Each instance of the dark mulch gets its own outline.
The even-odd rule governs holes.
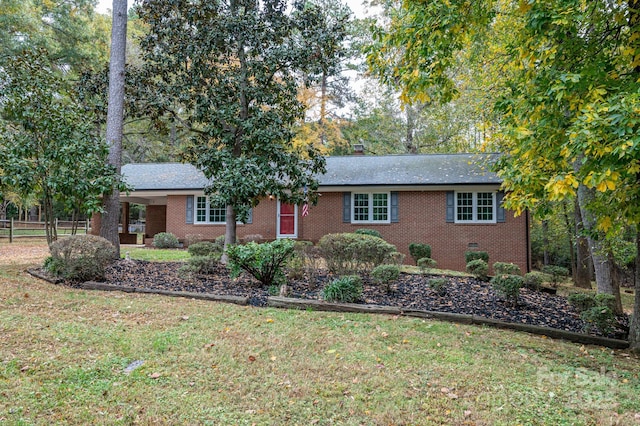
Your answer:
[[[427,286],[428,278],[420,275],[402,274],[391,293],[387,293],[368,279],[364,278],[364,293],[362,303],[399,307],[409,310],[424,310],[474,315],[504,321],[548,327],[575,332],[584,332],[586,328],[579,315],[564,297],[522,289],[517,307],[510,306],[493,290],[490,284],[473,278],[446,277],[448,281],[446,295],[440,296]],[[106,277],[108,283],[139,288],[197,292],[248,297],[251,304],[264,307],[270,292],[247,274],[233,280],[224,266],[219,266],[215,274],[194,276],[179,271],[185,263],[121,260],[108,268]],[[289,297],[309,299],[321,299],[322,287],[336,277],[328,273],[322,273],[315,277],[289,281]],[[619,317],[620,328],[608,337],[623,338],[628,319]],[[599,334],[594,329],[591,334]]]

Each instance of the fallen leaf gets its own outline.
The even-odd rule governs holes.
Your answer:
[[[268,323],[272,323],[275,321],[271,318],[267,318],[266,321]]]
[[[189,319],[189,316],[183,316],[182,315],[181,320],[185,321]]]
[[[447,396],[452,399],[458,399],[458,395],[454,393],[448,393]]]
[[[157,373],[153,373],[149,375],[149,378],[153,379],[157,379],[157,378],[161,377],[161,374],[156,372]]]
[[[331,350],[327,350],[326,353],[328,354],[332,354],[336,352],[336,350],[334,349],[329,349]]]
[[[205,349],[209,349],[213,347],[214,345],[215,347],[215,343],[207,343],[209,344],[205,344],[204,347]]]
[[[256,357],[252,355],[251,355],[248,357],[248,361],[253,362],[255,362],[256,361]]]
[[[472,415],[472,411],[470,410],[465,410],[464,413],[464,417],[470,417]]]
[[[450,388],[444,387],[440,389],[441,393],[446,394],[451,392]]]

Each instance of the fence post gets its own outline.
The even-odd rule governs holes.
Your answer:
[[[13,243],[13,239],[14,235],[13,236],[14,228],[14,219],[13,216],[10,220],[9,237],[9,242],[12,243]]]
[[[85,230],[85,234],[86,236],[89,232],[89,220],[85,220],[85,227],[84,225]]]
[[[57,235],[58,227],[58,220],[57,216],[54,220],[53,227],[54,225],[54,234]]]

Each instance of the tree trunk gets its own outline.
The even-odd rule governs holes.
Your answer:
[[[633,352],[640,353],[640,228],[638,228],[636,232],[636,246],[637,252],[635,260],[634,282],[635,292],[633,314],[630,321],[629,334],[630,347]]]
[[[221,259],[221,263],[226,264],[228,260],[227,249],[230,245],[235,244],[237,240],[236,215],[234,207],[231,205],[226,205],[226,214],[225,237],[223,253]]]
[[[107,117],[106,139],[109,146],[109,153],[108,162],[115,168],[117,176],[120,176],[121,168],[124,105],[125,63],[127,20],[127,0],[113,0],[113,9],[109,74],[109,93]],[[104,195],[103,204],[104,211],[102,215],[100,235],[110,241],[116,249],[116,258],[120,257],[120,248],[118,228],[120,213],[120,205],[118,184],[117,182],[111,192]]]
[[[592,267],[587,238],[582,235],[583,227],[581,214],[577,198],[576,197],[574,208],[576,243],[576,269],[574,275],[574,285],[580,288],[591,289]]]
[[[549,230],[549,225],[547,220],[543,220],[542,222],[543,240],[543,244],[544,248],[543,253],[543,265],[546,266],[550,264],[549,257],[549,240],[548,236]]]
[[[596,219],[594,214],[588,210],[588,206],[593,198],[595,190],[580,184],[578,188],[578,198],[581,216],[583,225],[588,234],[587,239],[595,272],[596,284],[597,292],[615,295],[615,291],[612,282],[611,272],[612,268],[607,255],[607,250],[602,239],[593,237],[596,227]],[[620,298],[618,293],[616,299]]]

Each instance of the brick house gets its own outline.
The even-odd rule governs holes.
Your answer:
[[[465,268],[464,253],[468,250],[483,250],[490,254],[490,263],[500,261],[517,263],[523,271],[530,271],[529,221],[526,213],[518,217],[501,207],[502,194],[499,190],[501,180],[486,167],[495,156],[488,154],[439,154],[435,155],[403,155],[371,156],[359,155],[327,158],[327,172],[319,178],[319,200],[317,206],[310,206],[308,216],[302,216],[302,206],[285,205],[276,199],[265,198],[252,211],[248,222],[237,226],[238,239],[249,234],[261,234],[265,239],[292,238],[317,242],[324,234],[354,231],[361,228],[374,229],[407,256],[405,262],[411,263],[407,247],[411,242],[427,243],[432,246],[432,255],[440,268],[461,270]],[[171,232],[183,241],[188,234],[199,234],[208,239],[213,239],[225,233],[225,207],[211,205],[203,190],[208,182],[201,172],[189,164],[167,163],[163,164],[127,164],[121,169],[125,179],[134,190],[121,196],[125,213],[129,202],[146,205],[146,239],[160,232]],[[99,216],[94,218],[94,229],[99,229]],[[126,243],[131,237],[125,234],[121,240]]]

